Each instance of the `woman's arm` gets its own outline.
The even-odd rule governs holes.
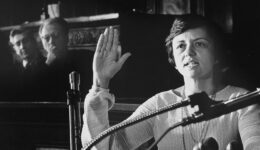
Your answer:
[[[113,77],[121,68],[124,63],[131,54],[127,53],[121,56],[121,47],[119,44],[118,31],[109,26],[105,31],[100,37],[98,41],[96,49],[93,60],[93,84],[92,88],[89,92],[85,99],[84,106],[84,113],[83,117],[84,123],[82,131],[82,144],[83,146],[93,138],[103,131],[109,127],[108,116],[108,109],[111,108],[114,102],[114,96],[110,94],[108,89],[110,81]],[[108,138],[97,145],[97,149],[108,149]]]

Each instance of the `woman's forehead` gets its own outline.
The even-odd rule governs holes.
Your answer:
[[[190,40],[203,39],[210,41],[214,40],[212,38],[208,32],[205,28],[195,28],[193,29],[189,29],[178,35],[173,38],[172,42],[174,43],[182,41]]]

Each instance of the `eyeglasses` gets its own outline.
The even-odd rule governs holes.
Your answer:
[[[49,41],[51,39],[57,39],[59,37],[59,33],[58,32],[55,32],[41,36],[41,38],[47,41]]]

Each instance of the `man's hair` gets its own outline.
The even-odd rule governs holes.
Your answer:
[[[221,28],[220,26],[219,26],[215,23],[209,20],[202,16],[197,15],[187,14],[188,15],[184,15],[176,16],[176,17],[170,30],[170,34],[168,36],[165,41],[168,55],[168,59],[169,63],[175,66],[174,58],[173,53],[172,40],[177,36],[181,34],[190,29],[194,29],[199,27],[205,29],[213,39],[216,44],[217,45],[214,45],[218,47],[218,51],[214,51],[215,58],[221,61],[220,59],[222,59],[222,53],[225,48],[226,44],[226,42],[224,36],[224,32]]]
[[[28,27],[22,25],[22,26],[15,28],[10,31],[9,38],[9,46],[10,46],[12,50],[14,50],[14,47],[13,47],[15,43],[12,43],[11,39],[15,37],[13,36],[20,34],[24,35],[25,38],[37,46],[38,46],[38,44],[36,38],[34,36],[34,30],[32,28]],[[13,51],[12,53],[13,60],[14,62],[18,62],[20,63],[22,61],[18,55]],[[34,53],[41,53],[39,49],[35,49]]]
[[[20,26],[22,27],[15,28],[10,31],[9,38],[9,44],[12,45],[14,44],[12,42],[11,44],[11,40],[15,35],[19,34],[22,34],[27,38],[33,41],[34,42],[36,42],[36,39],[34,38],[34,34],[32,30],[33,29],[28,28],[30,27]]]
[[[47,25],[58,25],[61,29],[65,35],[67,35],[69,30],[68,25],[68,24],[63,18],[59,17],[54,17],[56,18],[50,18],[44,21],[41,25],[39,29],[39,35],[41,35],[42,29]]]

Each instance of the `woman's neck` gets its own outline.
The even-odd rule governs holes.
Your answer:
[[[189,78],[185,78],[184,81],[185,85],[184,86],[184,92],[185,96],[189,96],[195,93],[198,93],[203,91],[207,93],[209,95],[215,94],[215,92],[216,92],[218,88],[216,87],[218,87],[216,83],[215,84],[213,78],[203,79],[197,79]]]

